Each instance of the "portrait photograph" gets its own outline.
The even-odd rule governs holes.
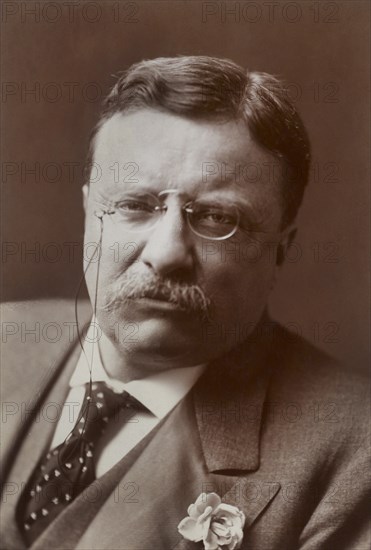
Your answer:
[[[1,4],[1,378],[1,550],[369,550],[370,546],[370,297],[369,293],[370,251],[370,3],[363,0],[312,1],[158,0],[4,0]]]

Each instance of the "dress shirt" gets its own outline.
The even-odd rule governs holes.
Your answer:
[[[90,364],[93,382],[104,381],[114,390],[120,392],[125,390],[144,405],[149,411],[136,411],[129,420],[125,410],[116,415],[108,425],[104,435],[96,446],[96,474],[97,478],[103,475],[120,460],[156,426],[185,396],[189,392],[204,370],[205,365],[167,370],[136,380],[125,383],[109,376],[105,369],[100,355],[98,343],[91,335],[92,324],[87,333],[78,362],[70,380],[70,390],[61,413],[50,448],[54,448],[63,442],[75,425],[81,408],[85,393],[85,384],[90,381]]]

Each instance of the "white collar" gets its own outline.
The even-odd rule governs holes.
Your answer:
[[[81,353],[74,372],[70,380],[70,387],[74,387],[86,384],[90,379],[89,364],[93,365],[92,372],[92,378],[93,382],[104,381],[115,390],[120,392],[124,390],[129,393],[139,401],[157,417],[161,419],[186,395],[196,382],[203,372],[206,365],[199,365],[192,367],[187,367],[163,371],[138,380],[133,380],[127,383],[121,381],[110,377],[105,370],[101,359],[97,342],[92,338],[85,337],[84,348]]]

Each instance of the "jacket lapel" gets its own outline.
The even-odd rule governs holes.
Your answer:
[[[270,377],[270,368],[264,362],[266,350],[264,347],[256,350],[251,349],[248,354],[241,350],[237,350],[210,366],[207,372],[195,389],[195,407],[198,430],[200,435],[202,447],[208,469],[213,472],[228,471],[253,471],[259,469],[260,459],[259,441],[263,410],[266,393]]]

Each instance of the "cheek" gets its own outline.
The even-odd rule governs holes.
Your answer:
[[[219,321],[232,322],[246,318],[251,321],[258,320],[266,304],[269,293],[273,285],[275,274],[275,260],[266,255],[259,257],[243,258],[229,258],[222,261],[204,266],[205,284],[205,290],[212,299],[215,305],[215,315]]]
[[[98,280],[98,298],[102,291],[109,282],[115,278],[115,274],[119,269],[119,258],[115,256],[114,240],[105,227],[103,221],[103,229],[101,247],[99,246],[101,235],[101,225],[98,219],[93,218],[85,225],[84,242],[84,253],[83,258],[86,282],[91,300],[95,295],[97,282]]]
[[[134,234],[127,235],[119,234],[116,227],[112,226],[107,219],[106,224],[103,220],[103,229],[100,258],[98,263],[98,257],[97,246],[100,242],[101,228],[98,224],[86,226],[84,244],[84,268],[87,269],[86,276],[86,281],[90,296],[94,293],[98,275],[100,296],[110,284],[115,282],[124,272],[137,262],[143,247],[143,242],[142,237]]]
[[[103,216],[102,222],[92,214],[91,212],[89,218],[85,225],[84,240],[84,261],[85,267],[95,249],[101,241],[101,255],[100,267],[104,270],[111,270],[114,266],[118,267],[120,263],[125,263],[135,251],[136,248],[135,243],[130,243],[126,240],[123,240],[123,235],[118,233],[117,229],[107,216]]]

